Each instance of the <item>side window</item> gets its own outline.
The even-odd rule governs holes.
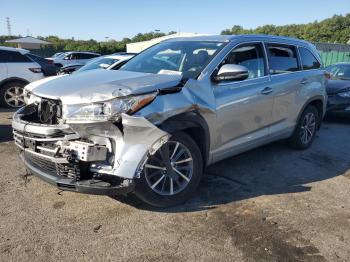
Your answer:
[[[312,53],[308,49],[301,47],[300,46],[299,50],[301,58],[303,71],[304,70],[316,69],[320,68],[321,64],[319,62]]]
[[[248,70],[249,75],[248,79],[256,78],[261,77],[265,75],[265,61],[263,48],[262,44],[256,43],[258,44],[248,44],[237,47],[231,51],[222,64],[235,64],[245,66]]]
[[[29,58],[24,55],[21,54],[21,53],[14,51],[1,50],[0,53],[0,62],[9,63],[13,63],[28,62],[32,62]]]
[[[65,54],[64,60],[71,60],[73,55],[74,54],[67,54],[66,56]]]
[[[77,58],[75,59],[88,59],[88,55],[83,53],[77,53],[76,56]]]
[[[296,51],[296,47],[287,45],[272,44],[268,44],[267,47],[268,47],[269,57],[270,74],[277,74],[297,71],[300,70],[298,64],[297,54]]]
[[[80,57],[79,53],[72,53],[70,59],[73,60],[80,59]]]
[[[84,53],[80,53],[79,55],[79,59],[89,59],[97,57],[96,55]]]
[[[98,55],[92,54],[84,54],[84,59],[89,59],[98,57]]]

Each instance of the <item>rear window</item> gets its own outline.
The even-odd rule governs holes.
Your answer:
[[[302,65],[303,70],[307,70],[316,69],[320,68],[321,64],[319,62],[312,53],[308,49],[301,47],[300,46],[299,51],[301,57]]]
[[[286,45],[272,44],[268,44],[269,60],[270,70],[270,74],[278,74],[297,71],[299,70],[298,60],[297,57],[296,48],[293,46]]]
[[[14,51],[0,50],[0,62],[5,63],[13,63],[28,62],[32,62],[29,58],[16,51]]]
[[[48,63],[48,61],[46,59],[39,56],[35,55],[29,53],[28,55],[27,53],[27,56],[36,62],[44,63]]]

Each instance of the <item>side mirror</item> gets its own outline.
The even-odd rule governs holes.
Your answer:
[[[224,64],[219,70],[217,74],[213,76],[213,80],[217,82],[226,81],[239,81],[247,79],[249,75],[248,70],[245,66],[243,66],[235,64]]]

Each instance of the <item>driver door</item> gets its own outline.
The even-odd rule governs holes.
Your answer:
[[[219,67],[225,64],[236,64],[244,66],[248,69],[248,79],[237,81],[224,81],[217,83],[212,83],[213,92],[216,100],[217,125],[217,136],[218,146],[213,155],[215,161],[222,159],[245,150],[256,145],[269,135],[269,126],[272,121],[273,95],[273,91],[269,86],[270,82],[270,78],[267,72],[266,54],[262,43],[248,43],[237,46],[233,49],[224,60]]]

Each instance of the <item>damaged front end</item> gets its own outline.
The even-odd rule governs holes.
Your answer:
[[[15,113],[12,124],[15,143],[20,151],[20,155],[27,169],[32,173],[61,189],[91,194],[106,195],[126,194],[132,191],[134,186],[134,178],[139,176],[142,171],[143,165],[149,156],[155,153],[169,139],[169,135],[143,117],[131,116],[132,110],[137,110],[152,101],[150,96],[146,96],[134,103],[129,99],[129,104],[119,104],[121,99],[102,104],[81,106],[63,106],[59,100],[38,98],[33,100],[32,103],[22,108]],[[119,114],[115,114],[114,110],[119,110]]]

